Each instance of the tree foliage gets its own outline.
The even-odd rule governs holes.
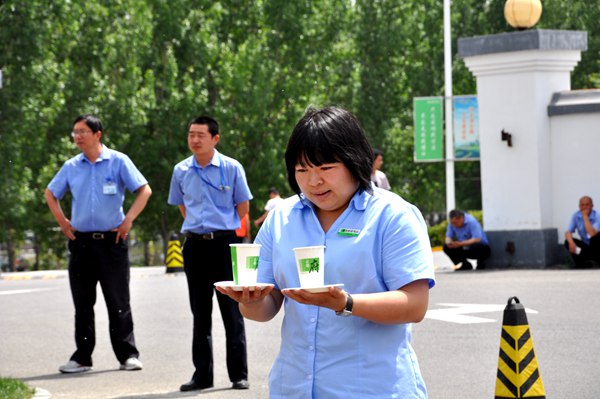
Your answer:
[[[77,152],[68,136],[75,116],[89,111],[98,114],[104,122],[105,144],[129,155],[149,181],[155,195],[135,224],[137,238],[145,243],[160,236],[165,240],[181,226],[181,215],[166,202],[173,165],[190,154],[186,144],[187,122],[196,115],[215,115],[222,128],[220,151],[243,162],[254,198],[251,204],[251,216],[261,215],[270,185],[288,195],[283,157],[289,133],[307,107],[337,104],[351,109],[361,121],[373,145],[385,150],[385,169],[394,190],[420,207],[424,213],[445,212],[444,163],[419,164],[413,162],[412,99],[417,96],[444,95],[442,2],[438,0],[401,1],[389,0],[259,0],[252,2],[236,0],[85,0],[26,1],[4,0],[0,2],[0,66],[4,77],[0,95],[0,241],[6,244],[13,266],[17,248],[27,232],[31,230],[42,267],[56,267],[64,252],[64,242],[43,199],[43,190],[64,161]],[[599,86],[600,8],[595,2],[547,0],[538,28],[588,30],[589,47],[573,75],[573,87],[588,88]],[[452,5],[453,54],[457,54],[457,38],[511,31],[503,17],[504,0],[453,0]],[[457,206],[464,209],[480,209],[479,162],[456,163]],[[474,93],[475,80],[458,57],[453,58],[454,95]]]

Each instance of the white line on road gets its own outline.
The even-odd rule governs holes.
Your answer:
[[[440,303],[436,305],[449,307],[450,308],[428,310],[426,314],[425,318],[430,319],[461,324],[471,324],[496,322],[498,320],[494,319],[468,315],[466,314],[480,313],[503,312],[506,306],[505,304],[501,305],[487,304],[470,304],[448,303]],[[525,308],[526,313],[537,314],[538,312],[531,309]]]
[[[34,292],[52,290],[56,288],[45,288],[43,289],[32,289],[16,290],[0,291],[0,295],[4,295],[21,294]]]

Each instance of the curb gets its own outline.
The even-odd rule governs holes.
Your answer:
[[[68,270],[58,270],[56,271],[43,271],[21,272],[14,272],[4,273],[0,275],[0,280],[5,280],[10,281],[19,280],[48,279],[65,278],[68,274]]]
[[[52,397],[51,393],[48,391],[44,389],[38,388],[36,386],[34,396],[33,395],[32,399],[51,399]]]
[[[0,280],[12,281],[27,280],[45,280],[61,278],[68,278],[68,269],[62,269],[60,270],[44,270],[36,271],[14,272],[5,272],[0,274]],[[140,277],[159,276],[166,275],[165,266],[156,266],[130,267],[131,275]]]

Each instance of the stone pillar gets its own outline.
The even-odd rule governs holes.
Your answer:
[[[458,44],[459,55],[476,78],[480,120],[480,134],[482,197],[484,226],[492,248],[492,255],[488,263],[492,267],[520,266],[527,267],[542,267],[558,263],[558,231],[552,224],[553,211],[550,131],[547,109],[554,93],[570,89],[570,73],[579,61],[583,50],[587,50],[587,33],[578,31],[530,30],[493,35],[459,39]]]

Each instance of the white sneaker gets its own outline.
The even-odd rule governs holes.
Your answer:
[[[121,370],[127,370],[131,371],[136,370],[142,370],[143,366],[141,361],[135,357],[134,357],[127,359],[125,363],[121,364],[120,369]]]
[[[77,373],[86,372],[93,369],[91,366],[85,366],[80,364],[75,361],[71,360],[70,359],[67,363],[59,367],[59,371],[63,373]]]

